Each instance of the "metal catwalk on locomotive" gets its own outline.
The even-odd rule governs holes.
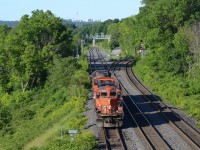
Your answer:
[[[123,102],[122,95],[121,91],[119,87],[119,84],[115,77],[111,77],[111,74],[106,70],[100,70],[92,73],[91,77],[92,77],[93,98],[95,102],[95,106],[97,114],[97,126],[100,127],[121,127],[123,124]]]

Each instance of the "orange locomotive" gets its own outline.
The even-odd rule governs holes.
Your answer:
[[[102,71],[104,70],[100,71],[93,72],[91,76],[92,78],[93,97],[95,102],[95,106],[97,114],[97,126],[100,127],[121,127],[123,124],[123,114],[124,116],[123,109],[123,102],[121,90],[120,91],[118,80],[117,82],[116,78],[110,76],[110,74],[106,71]]]

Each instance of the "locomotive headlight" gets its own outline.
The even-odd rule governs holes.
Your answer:
[[[112,100],[108,100],[109,105],[110,103],[110,101]]]

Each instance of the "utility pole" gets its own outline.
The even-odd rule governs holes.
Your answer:
[[[76,52],[76,58],[78,61],[79,56],[78,51],[78,39],[77,39]]]
[[[83,55],[83,52],[84,40],[81,40],[81,55]]]
[[[60,137],[62,140],[63,136],[63,131],[61,127],[60,133]]]
[[[135,45],[133,51],[134,49],[133,53],[133,56],[137,55],[136,54],[136,47]]]

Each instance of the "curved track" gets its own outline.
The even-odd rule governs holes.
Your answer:
[[[180,136],[184,138],[184,140],[188,142],[190,146],[194,149],[196,149],[200,148],[200,133],[197,131],[176,114],[165,104],[161,101],[155,96],[145,87],[144,87],[135,75],[130,67],[126,67],[126,71],[127,75],[132,83],[143,95],[145,97],[145,101],[150,103],[152,107],[154,107],[157,111],[161,112],[160,113],[171,126],[178,132]],[[129,65],[129,63],[126,64]]]
[[[145,137],[145,141],[147,147],[148,145],[148,149],[160,149],[162,146],[162,149],[171,149],[170,145],[166,142],[160,134],[149,121],[142,111],[140,110],[134,101],[131,95],[128,91],[123,83],[119,80],[117,81],[119,81],[124,92],[125,94],[126,92],[126,100],[124,100],[124,104],[129,113],[129,114],[133,120],[137,127],[140,131],[142,133],[140,136],[141,138],[141,136]],[[123,64],[125,64],[129,62],[128,60],[127,62],[123,62],[119,65],[119,63],[115,63],[116,65],[118,64],[118,69],[121,70],[119,66],[124,66]],[[113,74],[117,77],[116,73]]]
[[[131,61],[115,61],[111,64],[107,64],[103,56],[99,51],[99,49],[95,48],[89,51],[90,55],[89,61],[90,73],[96,70],[109,70],[113,72],[113,74],[118,80],[124,93],[124,98],[126,99],[124,102],[124,110],[129,119],[129,121],[134,127],[135,132],[142,141],[144,145],[145,149],[176,149],[176,147],[172,146],[170,142],[166,138],[164,134],[159,131],[147,116],[152,115],[152,113],[155,113],[163,119],[167,124],[171,128],[175,131],[177,135],[181,137],[186,144],[192,149],[200,149],[200,134],[176,114],[161,101],[155,96],[145,87],[141,83],[134,74],[131,68]],[[125,83],[119,79],[116,72],[123,72],[129,81],[132,86],[137,88],[141,93],[144,97],[145,103],[149,105],[154,111],[150,112],[142,111],[138,105],[134,100],[133,95],[128,91]],[[120,143],[124,144],[122,133],[119,138],[118,135],[114,129],[109,131],[101,131],[101,136],[103,132],[105,136],[100,139],[104,139],[106,145],[106,149],[116,149],[116,145]],[[126,149],[126,146],[122,146],[122,147],[118,149]],[[108,134],[106,137],[106,132]],[[118,130],[121,132],[121,129]]]
[[[120,83],[122,88],[126,91],[127,95],[129,96],[131,101],[126,101],[124,104],[132,119],[135,127],[135,125],[137,126],[137,130],[140,135],[142,138],[146,148],[149,149],[158,149],[161,147],[164,149],[170,149],[170,147],[166,142],[159,134],[151,124],[145,116],[137,107],[134,103],[132,103],[131,97],[122,84]],[[112,64],[109,68],[108,65],[105,61],[99,50],[96,50],[98,56],[100,60],[104,67],[103,66],[104,70],[106,67],[107,69],[113,67],[113,71],[117,69],[121,70],[121,66],[124,66],[124,64],[119,64],[121,63],[117,61]]]

